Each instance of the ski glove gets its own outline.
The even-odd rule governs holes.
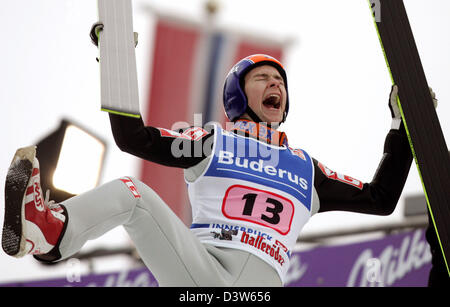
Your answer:
[[[98,44],[99,32],[104,29],[102,28],[104,27],[102,23],[101,22],[97,22],[93,24],[90,31],[90,37],[93,44],[98,47]]]
[[[394,84],[391,89],[390,97],[389,102],[389,107],[391,112],[392,120],[392,124],[391,128],[394,129],[398,130],[400,127],[402,121],[400,109],[399,109],[397,100],[398,96],[398,86]],[[429,87],[430,93],[433,100],[434,107],[437,108],[438,102],[436,95],[432,89],[433,88]]]
[[[103,30],[104,26],[101,22],[97,22],[93,24],[90,31],[90,37],[93,44],[98,47],[99,32]],[[138,33],[136,32],[134,32],[134,39],[135,47],[137,46],[138,42]],[[97,59],[96,57],[97,62],[99,61],[98,57]]]

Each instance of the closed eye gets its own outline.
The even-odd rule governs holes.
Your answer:
[[[266,81],[270,79],[270,75],[265,73],[261,73],[259,74],[255,74],[253,78],[257,81]],[[280,82],[283,86],[284,84],[284,80],[281,76],[277,75],[276,75],[272,77]]]
[[[267,74],[258,74],[254,76],[254,79],[258,81],[263,80],[267,80],[269,79],[269,75]]]

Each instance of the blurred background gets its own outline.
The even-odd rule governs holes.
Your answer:
[[[367,2],[362,0],[341,1],[323,0],[308,1],[270,0],[133,0],[134,31],[139,32],[139,43],[136,50],[141,109],[144,120],[148,125],[170,128],[177,122],[195,123],[194,113],[203,115],[202,121],[215,120],[221,122],[224,116],[219,94],[226,74],[237,60],[255,51],[270,53],[281,59],[287,70],[291,105],[287,122],[280,128],[288,134],[290,146],[301,148],[332,169],[366,182],[371,180],[382,156],[385,137],[390,128],[388,101],[391,83]],[[97,48],[90,42],[89,31],[92,24],[98,20],[97,2],[89,0],[19,0],[2,3],[0,14],[0,35],[3,43],[0,49],[0,137],[2,144],[0,154],[0,194],[4,195],[4,180],[15,149],[44,141],[50,144],[61,144],[61,138],[46,140],[72,124],[93,137],[86,144],[81,141],[64,151],[76,155],[68,158],[69,174],[61,176],[75,183],[92,179],[92,185],[101,184],[125,175],[137,176],[156,189],[185,223],[189,225],[190,211],[180,170],[159,168],[120,151],[114,144],[107,113],[100,111],[100,75]],[[450,3],[445,0],[404,0],[428,81],[440,100],[437,112],[445,138],[450,139]],[[405,223],[405,198],[422,195],[422,186],[414,164],[395,213],[388,217],[375,217],[366,215],[337,212],[315,215],[305,227],[302,235],[311,236],[340,231],[357,231],[362,228]],[[43,266],[30,257],[15,259],[0,253],[0,283],[41,279],[64,276],[68,268]],[[82,251],[129,248],[133,246],[124,230],[120,227],[100,238],[87,243]],[[115,261],[100,261],[82,269],[87,272],[105,272],[117,269],[117,261],[124,267],[136,265],[128,258]],[[95,149],[102,168],[92,175],[82,168],[93,169],[87,158],[95,155],[87,149]],[[75,194],[88,187],[77,187]],[[0,205],[3,210],[3,195]]]

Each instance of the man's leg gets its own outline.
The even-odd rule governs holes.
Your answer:
[[[39,170],[38,163],[32,151],[27,157],[14,160],[8,173],[6,193],[6,203],[9,213],[5,214],[5,223],[2,242],[5,250],[8,254],[19,257],[31,252],[40,260],[55,261],[67,258],[79,251],[86,241],[97,238],[113,228],[123,225],[135,244],[140,255],[161,286],[232,286],[242,274],[250,258],[250,254],[243,251],[228,249],[222,249],[202,244],[170,209],[153,190],[140,181],[128,177],[114,180],[88,192],[72,198],[59,205],[51,205],[42,198],[39,182]],[[18,167],[23,164],[27,166]]]
[[[69,257],[78,251],[83,245],[87,241],[98,237],[115,227],[123,225],[133,241],[143,261],[158,281],[161,286],[227,286],[232,284],[242,268],[248,256],[247,252],[236,251],[229,263],[225,265],[211,255],[211,251],[216,252],[214,247],[201,244],[198,240],[156,193],[150,188],[135,178],[125,177],[105,184],[93,190],[67,200],[63,204],[67,211],[68,219],[67,229],[59,246],[59,251],[63,259]]]

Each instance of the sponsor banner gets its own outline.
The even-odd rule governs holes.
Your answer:
[[[4,284],[0,284],[0,287],[157,287],[158,283],[150,272],[145,268],[139,268],[141,269],[126,270],[118,272],[101,274],[92,274],[84,276],[78,276],[71,271],[65,278],[52,279],[35,281],[19,282]]]
[[[378,240],[367,241],[362,243],[327,247],[320,247],[307,252],[293,253],[291,260],[291,266],[288,272],[286,286],[316,286],[383,287],[427,286],[429,272],[431,268],[431,253],[425,237],[425,229],[419,229],[394,235],[390,235]]]
[[[431,266],[431,256],[428,243],[426,242],[424,229],[419,229],[385,237],[381,239],[368,241],[360,243],[316,248],[308,251],[298,252],[293,252],[290,259],[291,265],[287,274],[285,287],[318,287],[322,286],[334,287],[423,287],[427,286],[428,276]],[[106,274],[93,274],[85,276],[76,276],[76,270],[68,272],[65,278],[3,284],[0,286],[57,287],[157,287],[158,283],[147,268],[141,268],[127,271],[123,271]]]

